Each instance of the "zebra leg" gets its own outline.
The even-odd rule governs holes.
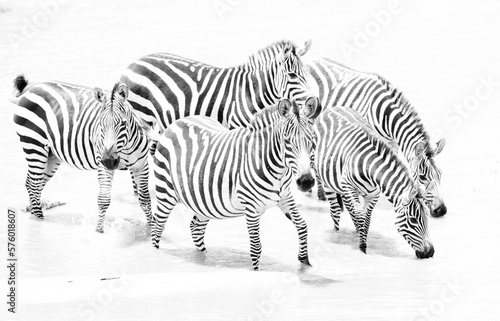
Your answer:
[[[205,252],[206,250],[204,242],[205,231],[209,220],[208,219],[204,220],[200,220],[197,215],[194,215],[192,219],[190,224],[191,234],[194,244],[198,250]]]
[[[131,170],[131,174],[134,180],[134,187],[135,185],[139,203],[141,208],[144,212],[149,226],[152,227],[151,201],[149,190],[149,166],[147,160],[143,163],[143,166],[136,170],[136,169]]]
[[[44,217],[41,206],[41,195],[44,185],[44,180],[43,175],[33,173],[31,170],[29,170],[26,179],[25,186],[28,192],[30,204],[30,208],[31,214],[40,219],[44,219]]]
[[[302,263],[306,265],[311,266],[308,256],[308,249],[307,240],[308,232],[306,223],[299,213],[294,199],[289,190],[288,191],[283,198],[279,201],[277,205],[281,209],[288,219],[290,219],[294,225],[297,231],[299,239],[299,249],[298,260]]]
[[[339,204],[339,202],[338,198],[340,195],[332,191],[332,192],[329,191],[325,193],[326,197],[330,204],[330,215],[333,221],[335,231],[339,231],[339,223],[342,210],[341,204]]]
[[[154,173],[153,178],[155,186],[156,210],[152,217],[152,224],[151,233],[152,245],[157,248],[159,247],[160,238],[163,232],[165,224],[171,212],[177,203],[178,200],[167,164],[155,158],[154,161]]]
[[[57,167],[53,170],[53,163],[57,164],[54,162],[49,161],[50,148],[46,145],[41,145],[44,143],[39,143],[36,149],[29,147],[36,152],[36,157],[27,157],[30,155],[25,155],[28,162],[28,171],[25,184],[29,197],[31,214],[40,219],[43,219],[44,217],[41,205],[41,194],[46,183],[53,175]]]
[[[44,174],[43,188],[47,183],[54,175],[61,163],[61,162],[58,158],[54,156],[50,156],[48,159]]]
[[[366,253],[366,242],[367,234],[365,230],[366,215],[366,211],[360,201],[359,195],[354,188],[346,187],[348,188],[344,188],[344,195],[343,199],[345,203],[347,209],[350,214],[352,220],[360,237],[359,242],[359,249],[364,253]]]
[[[365,200],[366,214],[365,221],[364,225],[366,234],[368,234],[369,228],[370,227],[371,215],[374,208],[378,201],[379,195],[379,194],[374,195],[376,196],[370,197],[366,197]]]
[[[110,204],[111,198],[111,190],[112,182],[114,175],[114,171],[110,170],[107,170],[104,166],[100,165],[98,169],[98,177],[99,187],[98,204],[99,212],[98,221],[96,227],[96,231],[99,233],[103,233],[103,226],[104,222],[105,214]]]
[[[133,191],[135,196],[138,196],[138,188],[135,177],[134,178],[134,174],[133,170],[130,170],[131,177],[132,179],[133,187]]]
[[[261,255],[262,249],[260,238],[260,214],[253,210],[249,212],[247,211],[246,219],[247,227],[250,239],[250,254],[252,262],[252,266],[254,270],[259,270],[259,260]]]
[[[317,186],[317,195],[319,200],[325,201],[328,199],[326,194],[325,191],[323,184],[318,178],[316,178]],[[338,231],[338,228],[337,229]]]

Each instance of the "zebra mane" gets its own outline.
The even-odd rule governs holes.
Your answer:
[[[111,90],[110,100],[111,110],[113,110],[113,101],[115,100],[115,96],[116,92],[117,91],[120,84],[118,81],[113,87],[112,92]]]
[[[279,119],[278,112],[278,104],[265,108],[254,114],[252,119],[250,121],[247,128],[253,131],[257,131],[267,127],[264,126],[266,124],[269,126],[274,126],[275,122],[275,119]],[[297,118],[301,117],[300,113],[300,109],[296,103],[292,101],[291,111]],[[265,122],[264,119],[274,119],[270,122]]]
[[[251,130],[252,131],[256,131],[263,128],[263,126],[261,126],[265,123],[261,120],[268,118],[269,117],[273,117],[272,113],[277,113],[278,105],[275,105],[268,107],[261,110],[255,114],[254,114],[252,119],[250,121],[247,128]]]
[[[407,99],[401,91],[394,86],[386,79],[378,74],[374,74],[390,94],[391,97],[394,101],[401,109],[402,114],[407,115],[414,120],[421,134],[423,135],[424,139],[423,144],[424,142],[426,152],[429,157],[432,153],[433,149],[430,143],[430,137],[424,126],[422,121],[420,117],[415,109]]]
[[[278,53],[282,50],[283,47],[287,44],[291,45],[291,54],[296,57],[296,52],[297,46],[290,41],[286,40],[282,40],[274,43],[258,51],[254,54],[249,57],[249,61],[242,66],[254,70],[258,70],[267,69],[273,57],[276,57]],[[297,61],[302,68],[302,63],[300,59],[297,59]]]

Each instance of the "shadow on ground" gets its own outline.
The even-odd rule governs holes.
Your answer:
[[[407,257],[408,253],[399,249],[394,239],[383,235],[375,231],[370,231],[367,240],[367,255],[379,255],[389,257]],[[359,251],[359,237],[357,232],[352,229],[342,228],[338,231],[334,231],[333,228],[327,237],[328,242],[340,245],[348,245],[353,249],[351,250]],[[408,247],[408,251],[413,251],[409,246]]]

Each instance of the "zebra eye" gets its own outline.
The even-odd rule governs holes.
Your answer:
[[[420,180],[423,181],[427,181],[427,176],[422,174],[420,174],[419,177]]]
[[[410,222],[413,224],[417,224],[418,222],[418,220],[414,217],[410,217]]]
[[[289,72],[288,75],[291,79],[296,79],[297,78],[297,74],[293,72]]]

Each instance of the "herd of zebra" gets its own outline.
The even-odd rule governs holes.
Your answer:
[[[317,181],[319,197],[330,201],[330,215],[337,230],[343,206],[348,210],[359,236],[359,248],[365,253],[371,214],[381,192],[391,202],[397,215],[396,224],[398,231],[415,251],[417,258],[431,258],[435,252],[428,231],[428,216],[444,216],[447,210],[440,193],[441,172],[433,159],[444,148],[444,140],[432,143],[417,113],[400,91],[380,76],[356,71],[329,59],[319,59],[306,63],[303,57],[310,48],[310,41],[301,48],[286,40],[275,43],[253,54],[246,63],[232,68],[219,68],[186,58],[164,53],[147,55],[128,66],[110,92],[56,81],[29,83],[22,74],[14,80],[15,123],[28,165],[26,183],[32,214],[42,220],[41,193],[62,162],[83,170],[97,170],[99,183],[97,231],[103,233],[105,213],[110,204],[110,191],[115,170],[129,170],[140,205],[150,226],[153,245],[158,248],[165,223],[175,205],[180,201],[195,213],[190,224],[192,239],[197,249],[205,252],[204,235],[209,220],[245,216],[250,240],[250,251],[253,269],[258,269],[261,250],[259,219],[266,209],[277,205],[296,227],[299,239],[299,261],[308,265],[307,226],[299,211],[291,190],[293,180],[300,191],[310,191]],[[149,189],[150,184],[154,192],[153,211]],[[152,163],[153,171],[149,182],[149,167]]]

